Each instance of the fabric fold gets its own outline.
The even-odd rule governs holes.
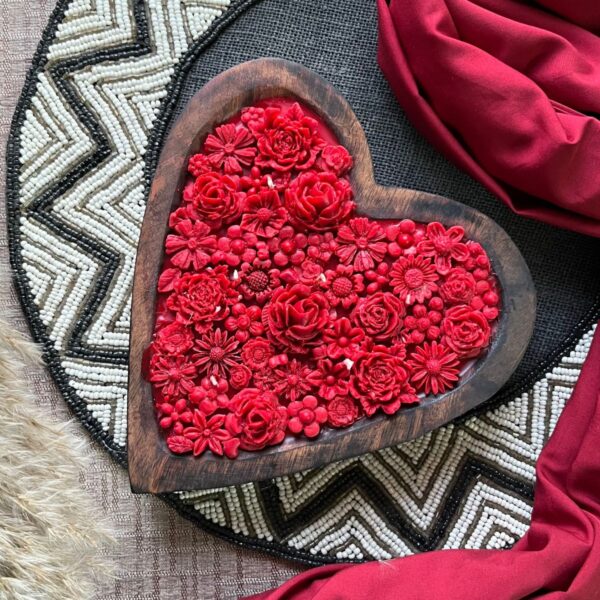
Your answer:
[[[497,600],[515,600],[532,598],[580,600],[600,600],[600,328],[598,328],[579,380],[548,443],[541,453],[536,470],[537,478],[531,526],[526,535],[509,550],[450,550],[430,552],[399,559],[355,565],[330,565],[305,572],[287,582],[278,589],[251,597],[255,600],[414,600],[437,598],[448,600],[480,600],[488,597]]]
[[[513,0],[392,0],[391,5],[379,0],[379,63],[399,102],[412,122],[441,152],[485,186],[518,214],[593,236],[600,236],[600,119],[600,37],[555,13],[562,7],[571,18],[593,28],[600,19],[599,10],[592,2],[572,3],[568,5],[589,5],[588,16],[555,0],[545,0],[554,13]]]

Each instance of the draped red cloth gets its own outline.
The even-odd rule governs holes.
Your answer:
[[[436,148],[485,186],[518,214],[600,238],[600,36],[600,0],[540,0],[535,4],[514,0],[392,0],[390,6],[383,0],[379,0],[379,63],[399,102],[412,122]]]
[[[541,454],[536,468],[537,478],[531,526],[525,536],[510,550],[450,550],[425,553],[405,558],[354,565],[331,565],[307,571],[292,579],[276,590],[253,596],[254,600],[513,600],[536,598],[547,600],[600,600],[600,331],[599,327],[574,392],[562,414],[551,438]]]

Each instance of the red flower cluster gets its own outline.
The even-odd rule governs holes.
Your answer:
[[[244,109],[239,116],[208,134],[201,152],[189,159],[190,179],[184,190],[182,204],[172,213],[165,245],[165,260],[158,287],[159,297],[154,339],[150,351],[148,378],[153,385],[157,417],[172,452],[236,457],[240,450],[256,451],[282,442],[286,435],[316,438],[324,427],[342,428],[380,412],[389,415],[429,394],[441,394],[457,385],[462,369],[488,347],[500,304],[498,286],[485,251],[479,244],[465,239],[462,227],[428,223],[378,221],[356,215],[348,175],[353,159],[344,147],[328,142],[334,138],[319,120],[295,103],[276,98]]]

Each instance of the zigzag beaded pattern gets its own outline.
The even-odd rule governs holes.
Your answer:
[[[35,338],[44,345],[46,360],[62,392],[79,419],[119,462],[125,462],[127,358],[131,285],[136,246],[147,191],[177,92],[191,63],[231,20],[257,0],[60,0],[40,45],[14,119],[8,155],[9,225],[11,258],[21,298]],[[387,558],[435,548],[502,547],[512,544],[526,530],[531,509],[535,462],[576,380],[592,336],[588,331],[574,349],[526,392],[513,399],[503,397],[486,411],[395,448],[277,480],[212,491],[173,494],[163,498],[201,526],[234,541],[310,562]]]

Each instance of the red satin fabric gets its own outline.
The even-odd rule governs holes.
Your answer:
[[[575,390],[537,464],[537,479],[531,527],[526,534],[512,549],[503,551],[465,550],[437,551],[394,560],[356,565],[333,565],[310,570],[294,578],[276,590],[251,597],[255,600],[513,600],[536,598],[547,600],[596,600],[600,598],[600,326]]]
[[[517,0],[392,0],[390,6],[383,0],[379,0],[379,63],[399,102],[412,122],[440,151],[484,185],[518,214],[600,238],[600,43],[600,38],[593,31],[600,32],[600,2],[596,0],[540,0],[536,7]]]

